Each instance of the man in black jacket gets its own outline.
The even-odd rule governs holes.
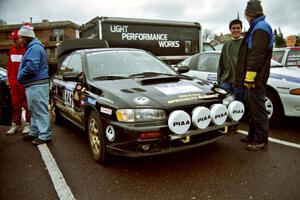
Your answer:
[[[272,55],[273,41],[273,36],[272,29],[269,24],[265,20],[265,16],[261,4],[260,0],[249,0],[245,11],[245,15],[250,25],[250,27],[241,45],[238,58],[237,68],[235,79],[235,87],[245,86],[246,88],[245,95],[249,120],[249,129],[247,137],[242,138],[241,142],[247,142],[247,149],[256,151],[267,147],[268,139],[268,129],[269,125],[268,118],[268,114],[265,105],[266,85],[270,71],[270,64]]]

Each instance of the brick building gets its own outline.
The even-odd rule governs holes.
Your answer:
[[[49,22],[48,20],[44,20],[40,23],[32,23],[35,33],[36,37],[44,44],[48,57],[49,62],[55,62],[56,50],[57,44],[64,40],[70,39],[79,38],[79,25],[70,21],[57,21]],[[12,31],[20,28],[24,24],[13,24],[9,25],[0,25],[0,65],[6,69],[7,56],[9,49],[12,44],[12,40],[9,37]]]

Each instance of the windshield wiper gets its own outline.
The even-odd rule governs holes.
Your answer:
[[[164,75],[171,76],[175,76],[176,74],[159,73],[157,72],[143,72],[141,73],[132,74],[128,77],[148,77],[157,76]]]
[[[112,80],[123,79],[127,79],[128,77],[121,76],[107,75],[109,76],[104,76],[94,77],[93,80]]]

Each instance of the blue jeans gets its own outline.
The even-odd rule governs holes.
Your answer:
[[[241,88],[234,87],[232,83],[227,82],[223,82],[221,85],[222,88],[227,90],[233,93],[235,98],[235,100],[237,100],[243,102],[244,102],[244,90],[245,89]]]
[[[246,90],[245,95],[247,103],[248,116],[249,120],[249,126],[248,137],[249,137],[255,141],[253,142],[262,143],[267,143],[268,141],[268,131],[269,125],[268,114],[265,105],[266,88],[264,87],[257,87],[255,88]]]
[[[49,97],[49,85],[50,84],[47,83],[43,84],[39,84],[26,87],[26,94],[28,103],[28,107],[30,114],[31,117],[30,122],[30,131],[29,135],[37,137],[42,140],[50,140],[51,138],[50,123],[50,117],[48,109]]]

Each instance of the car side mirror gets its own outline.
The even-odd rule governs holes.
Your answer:
[[[184,73],[188,72],[190,70],[188,66],[181,66],[177,68],[177,72],[181,74]]]
[[[63,79],[64,81],[68,81],[79,82],[79,78],[78,73],[74,72],[64,72],[63,75]]]

